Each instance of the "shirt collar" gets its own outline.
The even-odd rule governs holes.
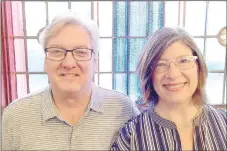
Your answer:
[[[43,101],[42,105],[43,109],[43,120],[44,122],[51,118],[56,117],[58,116],[57,111],[57,109],[54,103],[53,104],[53,99],[50,85],[49,84],[45,91],[43,95]]]
[[[43,109],[43,120],[44,122],[51,118],[56,117],[59,115],[58,112],[56,105],[54,104],[52,94],[50,84],[45,90],[43,96],[43,101],[42,105]],[[90,111],[90,109],[91,109],[97,112],[103,113],[104,112],[103,105],[103,98],[100,91],[98,86],[95,85],[95,83],[92,83],[92,93],[90,102],[88,106]]]
[[[102,113],[104,112],[103,103],[103,99],[102,95],[100,91],[100,88],[93,83],[92,86],[92,93],[90,103],[90,108],[95,111],[98,112]]]

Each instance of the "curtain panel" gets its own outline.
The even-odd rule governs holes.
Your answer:
[[[1,70],[2,68],[1,78],[2,82],[1,89],[2,96],[1,101],[1,107],[4,108],[10,103],[17,98],[17,88],[16,81],[15,54],[14,48],[13,31],[12,12],[12,2],[10,1],[2,1],[1,4],[1,36],[2,34],[1,41],[2,44],[1,47],[2,54],[1,59]]]

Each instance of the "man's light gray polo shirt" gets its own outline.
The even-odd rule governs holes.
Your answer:
[[[43,90],[29,95],[21,99],[19,99],[10,104],[3,112],[2,131],[2,144],[3,150],[109,150],[114,136],[121,126],[131,117],[138,114],[138,110],[129,99],[127,96],[118,92],[104,89],[93,85],[91,100],[87,110],[86,110],[85,114],[78,122],[75,126],[72,126],[65,121],[59,116],[58,111],[52,99],[51,90],[49,86]]]

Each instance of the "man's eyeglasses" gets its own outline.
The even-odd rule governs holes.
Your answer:
[[[180,57],[173,60],[166,61],[162,60],[158,61],[157,66],[156,64],[155,72],[156,72],[160,73],[165,72],[167,71],[169,67],[172,62],[175,63],[176,67],[181,70],[189,70],[187,69],[193,68],[193,67],[195,64],[196,59],[198,59],[198,57],[196,56],[183,56],[185,57]]]
[[[48,59],[57,61],[61,61],[64,60],[67,54],[67,52],[72,52],[72,54],[75,60],[80,61],[87,61],[91,59],[92,55],[93,49],[85,48],[78,48],[71,50],[67,50],[60,48],[50,47],[52,48],[45,48],[46,55]]]

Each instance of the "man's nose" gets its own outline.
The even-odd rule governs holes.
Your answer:
[[[67,52],[65,57],[63,61],[62,60],[62,65],[63,67],[68,69],[75,68],[77,66],[77,62],[74,57],[72,53],[73,52]]]

